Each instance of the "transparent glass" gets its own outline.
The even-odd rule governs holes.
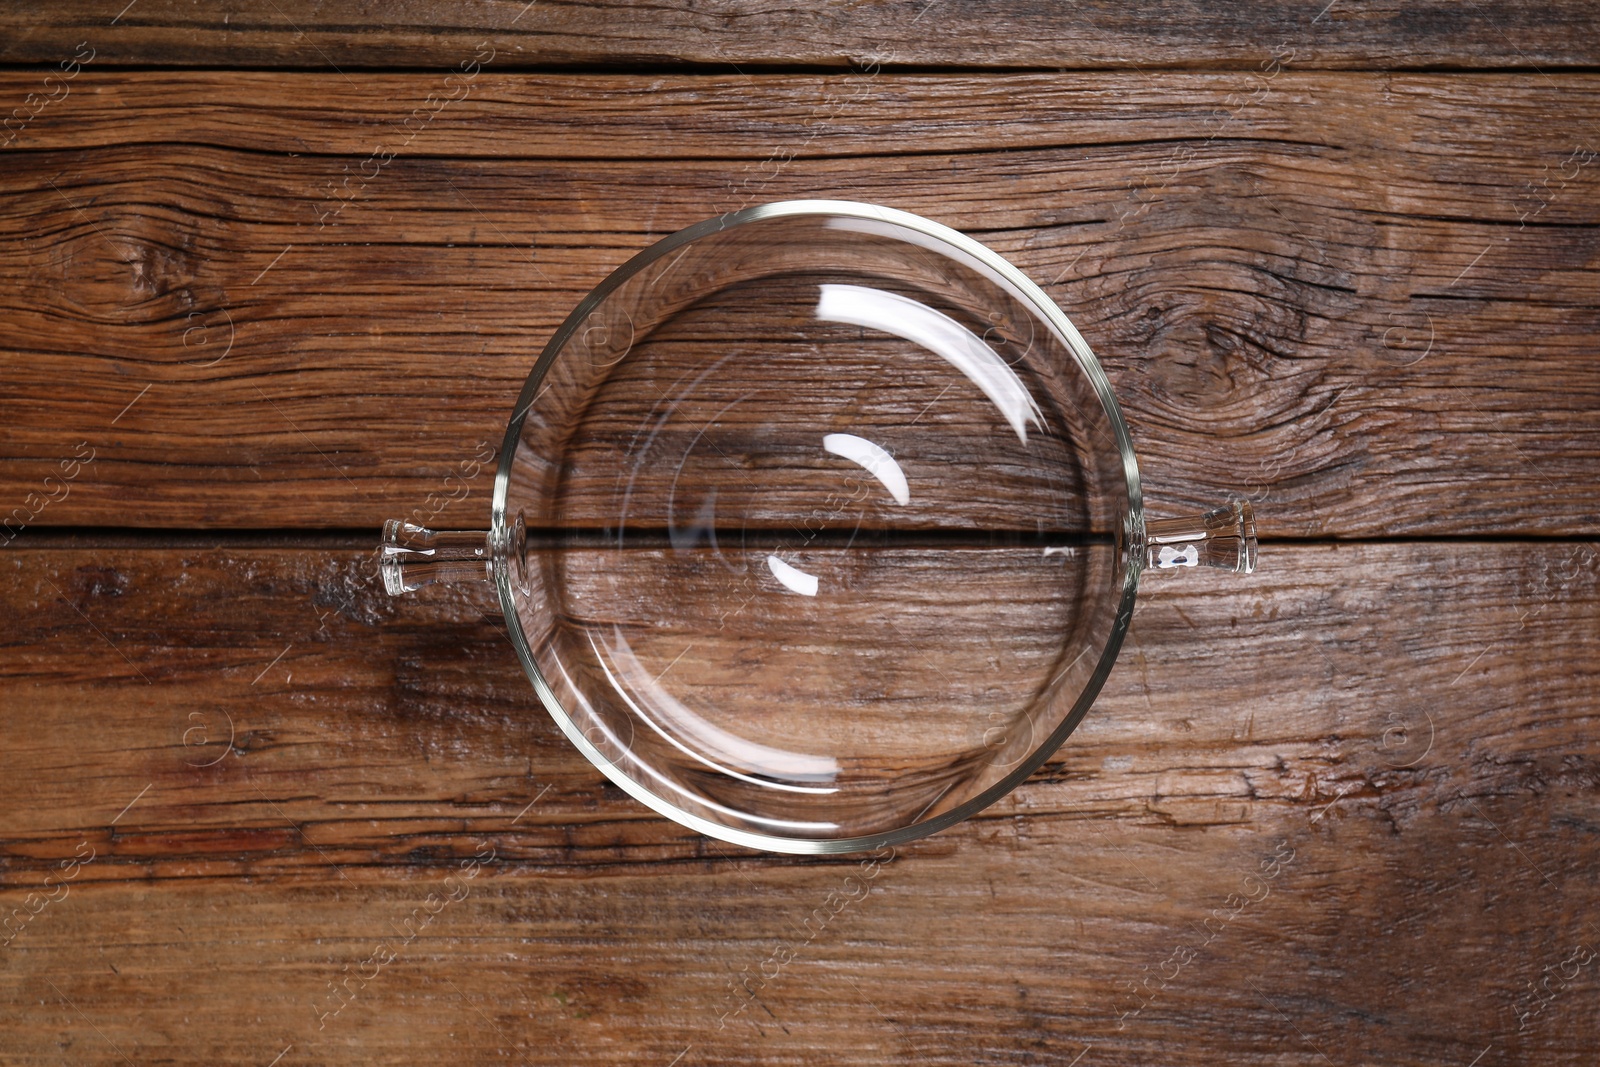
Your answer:
[[[379,553],[386,586],[396,595],[436,580],[493,580],[515,648],[545,707],[575,745],[618,785],[657,811],[716,838],[780,852],[819,853],[873,848],[931,833],[986,807],[1035,771],[1082,719],[1109,673],[1127,628],[1141,572],[1206,567],[1249,572],[1256,562],[1250,507],[1233,503],[1192,518],[1146,523],[1131,438],[1103,370],[1067,317],[1017,269],[969,237],[907,212],[843,201],[797,201],[755,207],[689,227],[632,258],[589,295],[556,332],[530,374],[507,427],[488,531],[433,532],[392,520]]]

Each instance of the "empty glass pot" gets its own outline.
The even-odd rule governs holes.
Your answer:
[[[884,206],[821,200],[768,204],[706,221],[663,239],[616,270],[565,319],[534,366],[508,421],[487,531],[434,532],[394,519],[384,529],[379,568],[394,595],[437,580],[493,582],[516,651],[545,708],[587,759],[642,803],[705,834],[748,846],[790,853],[845,852],[901,842],[941,829],[989,805],[1034,772],[1081,721],[1114,664],[1143,571],[1210,567],[1249,573],[1257,552],[1249,504],[1229,504],[1186,520],[1146,521],[1131,438],[1105,374],[1084,339],[1044,292],[996,253],[948,227]]]

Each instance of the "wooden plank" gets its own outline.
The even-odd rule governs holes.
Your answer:
[[[1150,578],[1125,654],[1095,711],[1048,769],[983,817],[862,868],[860,859],[754,856],[709,842],[645,812],[592,771],[544,718],[482,602],[457,589],[390,602],[374,587],[364,552],[325,548],[12,547],[0,568],[0,598],[12,619],[0,660],[3,903],[10,911],[53,896],[0,951],[9,1010],[0,1014],[0,1040],[18,1062],[123,1062],[438,1063],[503,1059],[535,1063],[876,1063],[896,1057],[949,1065],[1026,1061],[1139,1064],[1192,1056],[1261,1065],[1320,1061],[1319,1047],[1352,1060],[1582,1064],[1594,1046],[1593,963],[1577,963],[1596,941],[1593,818],[1600,549],[1585,543],[1270,546],[1257,576]],[[89,850],[64,893],[44,878]]]
[[[1596,301],[1594,162],[1582,132],[1600,101],[1595,77],[1527,78],[1199,75],[1151,88],[1137,75],[815,79],[494,78],[388,164],[372,154],[428,79],[364,75],[365,93],[310,95],[301,75],[82,74],[75,92],[20,133],[5,175],[0,299],[8,325],[1,494],[16,524],[208,527],[373,527],[394,514],[443,525],[483,522],[493,456],[520,379],[555,323],[605,272],[654,236],[743,203],[813,194],[889,202],[972,231],[1046,285],[1101,354],[1132,423],[1154,514],[1196,509],[1233,494],[1256,499],[1264,536],[1584,535],[1600,520],[1593,469],[1600,444]],[[637,103],[661,93],[683,118],[666,131]],[[366,162],[379,171],[347,204],[330,193]],[[293,153],[263,141],[263,112],[289,124]],[[71,485],[44,481],[93,453]],[[171,144],[170,124],[181,117],[198,143]]]
[[[771,867],[712,856],[650,875],[558,880],[497,855],[471,880],[435,871],[376,883],[293,885],[273,879],[82,885],[43,914],[8,955],[1,1031],[16,1062],[106,1064],[133,1062],[429,1065],[503,1060],[529,1064],[879,1064],[908,1058],[949,1067],[1045,1061],[1133,1065],[1195,1057],[1254,1065],[1322,1062],[1318,1049],[1366,1061],[1526,1063],[1582,1067],[1593,1046],[1591,947],[1593,841],[1516,820],[1515,802],[1490,800],[1431,815],[1398,841],[1387,825],[1334,809],[1324,819],[1202,835],[1150,830],[1102,833],[1091,823],[1025,819],[960,831],[945,851],[906,847],[867,880],[857,862]],[[1582,818],[1580,804],[1552,801],[1551,816]]]
[[[5,600],[17,610],[6,653],[6,715],[53,723],[18,738],[0,796],[11,817],[12,876],[90,827],[148,862],[188,859],[220,874],[251,864],[428,862],[430,847],[497,830],[536,793],[551,789],[520,824],[532,855],[558,866],[618,863],[632,844],[671,850],[697,845],[608,786],[567,744],[537,704],[481,591],[454,589],[390,601],[373,579],[367,552],[220,549],[11,549],[4,572]],[[1409,813],[1459,795],[1514,794],[1559,771],[1565,753],[1585,751],[1600,570],[1596,550],[1582,543],[1270,547],[1256,576],[1149,576],[1131,638],[1106,693],[1025,808],[1053,817],[1107,816],[1153,825],[1230,826],[1284,806],[1298,812],[1341,791],[1378,811]],[[1390,712],[1415,734],[1431,715],[1436,739],[1424,773],[1398,769]],[[164,842],[157,831],[258,826],[267,837],[259,849],[222,835],[211,857],[196,841]],[[978,655],[950,656],[942,668],[951,689],[979,691],[996,666]],[[1011,577],[980,568],[987,583],[1020,599],[1039,580],[1030,565]],[[105,836],[105,820],[148,785],[140,820]],[[322,854],[280,834],[286,820],[310,824]],[[864,637],[840,626],[815,641],[850,648]],[[104,768],[89,777],[20,773],[86,764]],[[1232,665],[1244,654],[1261,668],[1242,676]],[[720,657],[708,649],[697,667],[715,672]]]
[[[559,66],[811,65],[838,68],[852,62],[953,67],[1151,68],[1226,65],[1257,67],[1282,56],[1308,68],[1394,69],[1593,66],[1596,22],[1593,7],[1574,0],[1550,3],[1452,4],[1438,0],[1406,5],[1380,0],[1274,1],[1234,9],[1187,2],[1153,11],[1098,0],[1068,6],[1028,0],[997,6],[950,0],[818,4],[784,9],[737,2],[670,6],[621,3],[549,4],[507,0],[460,9],[415,2],[385,6],[380,20],[359,3],[288,0],[252,11],[197,10],[170,0],[137,0],[137,5],[68,0],[43,13],[19,8],[0,19],[0,61],[53,63],[87,39],[100,62],[186,66],[413,67],[444,69],[475,56],[507,69]]]

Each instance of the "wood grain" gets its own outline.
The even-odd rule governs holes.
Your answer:
[[[1600,519],[1592,471],[1599,447],[1593,175],[1585,129],[1600,100],[1600,82],[1588,76],[1483,78],[1262,74],[1172,76],[1153,86],[1137,75],[871,78],[489,77],[382,167],[406,104],[436,88],[427,78],[376,76],[312,91],[302,75],[81,73],[74,92],[22,131],[4,176],[0,305],[9,327],[0,495],[38,526],[370,527],[405,513],[440,524],[482,522],[491,465],[474,459],[497,446],[519,381],[555,323],[606,271],[653,237],[741,203],[816,194],[888,202],[972,231],[1046,285],[1103,357],[1134,429],[1153,512],[1166,515],[1237,494],[1256,499],[1264,536],[1586,535]],[[65,496],[37,509],[28,498],[81,445],[96,457]]]
[[[850,63],[975,68],[1151,68],[1265,64],[1273,54],[1289,54],[1306,67],[1357,69],[1495,68],[1540,69],[1595,65],[1595,11],[1578,0],[1486,4],[1379,0],[1276,0],[1234,8],[1188,2],[1151,9],[1099,0],[1068,5],[1022,0],[996,5],[960,0],[899,0],[778,7],[726,0],[702,4],[652,5],[618,2],[574,4],[504,0],[450,8],[414,2],[385,5],[381,18],[355,0],[283,0],[247,11],[199,9],[169,0],[140,0],[136,6],[85,0],[67,0],[44,11],[18,7],[0,16],[0,61],[52,62],[88,38],[102,62],[183,66],[406,67],[445,69],[488,44],[497,66],[515,69],[555,66],[845,66]]]
[[[1099,1062],[1137,1064],[1196,1054],[1262,1064],[1320,1061],[1316,1046],[1353,1059],[1471,1062],[1586,1064],[1592,964],[1552,1000],[1529,996],[1544,971],[1593,941],[1595,729],[1600,553],[1593,545],[1520,543],[1272,547],[1258,576],[1150,579],[1123,658],[1096,710],[1042,774],[977,820],[903,849],[866,881],[858,860],[756,856],[711,842],[648,813],[589,768],[540,711],[498,627],[460,590],[391,602],[372,584],[364,552],[326,548],[11,548],[0,572],[0,598],[15,619],[4,644],[0,720],[17,725],[0,760],[4,903],[18,909],[68,857],[94,856],[0,952],[8,994],[27,1007],[0,1015],[0,1031],[15,1063],[166,1061],[287,1063],[430,1063],[505,1058],[527,1063],[873,1063],[906,1055],[938,1064],[1070,1060],[1088,1043]],[[337,998],[328,986],[374,968]]]

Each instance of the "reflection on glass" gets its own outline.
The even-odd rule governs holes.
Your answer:
[[[827,786],[795,784],[832,782],[840,770],[836,759],[775,748],[748,740],[708,722],[659,684],[638,658],[621,629],[613,627],[608,647],[593,646],[608,680],[624,698],[635,717],[676,748],[714,770],[757,785],[806,793],[828,793],[834,791]]]
[[[947,360],[986,395],[1026,445],[1028,425],[1043,428],[1043,414],[1016,373],[981,338],[948,316],[920,302],[894,293],[851,284],[822,284],[816,311],[818,319],[879,330],[912,342]]]
[[[779,582],[792,591],[808,597],[816,597],[820,580],[815,576],[805,572],[787,563],[777,556],[769,554],[766,560],[769,570]]]
[[[889,452],[873,442],[852,434],[834,433],[825,436],[823,442],[826,451],[856,463],[875,477],[888,491],[898,504],[905,505],[910,503],[910,492],[907,477],[899,464]]]

